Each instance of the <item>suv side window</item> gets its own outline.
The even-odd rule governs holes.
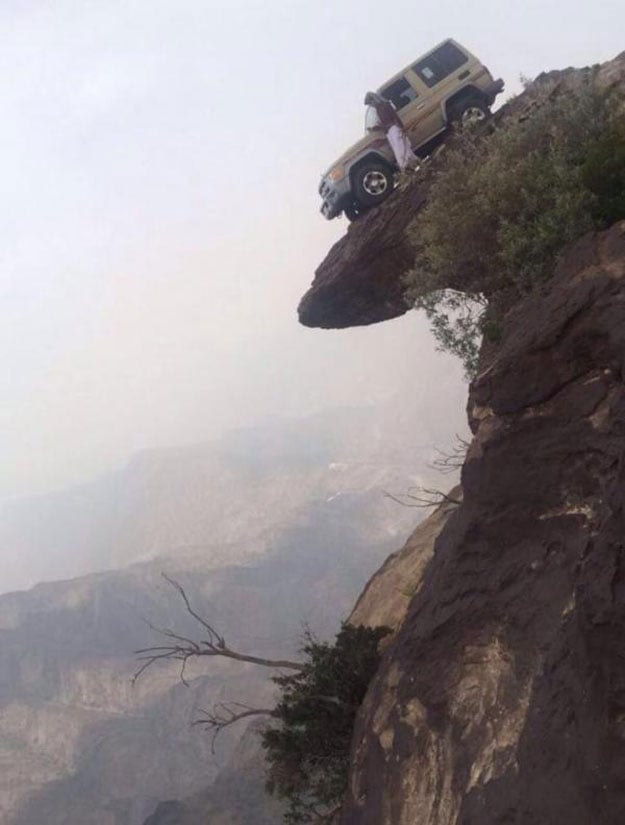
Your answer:
[[[412,101],[418,97],[418,94],[412,86],[403,78],[399,78],[388,85],[381,92],[381,96],[390,101],[398,111],[407,105]]]
[[[413,70],[428,87],[432,87],[468,61],[468,57],[452,43],[448,42],[443,45],[426,58],[413,66]]]

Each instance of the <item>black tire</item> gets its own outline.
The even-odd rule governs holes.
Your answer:
[[[468,98],[454,107],[451,116],[451,121],[461,129],[470,128],[479,125],[487,120],[490,116],[490,109],[487,103],[482,99],[475,97],[473,98]]]
[[[378,161],[368,161],[357,167],[352,174],[352,191],[358,203],[365,207],[375,206],[383,202],[393,191],[393,171],[388,165]]]
[[[351,222],[355,221],[362,215],[363,211],[362,207],[357,203],[354,200],[345,204],[343,211],[347,219]]]

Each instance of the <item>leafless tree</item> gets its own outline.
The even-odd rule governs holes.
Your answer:
[[[164,644],[152,646],[135,651],[137,660],[142,663],[133,678],[133,684],[150,667],[159,661],[177,661],[181,663],[180,677],[183,684],[188,685],[185,676],[185,667],[190,660],[208,657],[221,657],[274,669],[302,670],[302,663],[289,660],[269,659],[239,652],[228,646],[223,635],[218,632],[193,608],[183,587],[176,581],[163,573],[163,578],[177,591],[184,603],[186,610],[198,624],[200,636],[193,638],[183,636],[168,628],[160,628],[148,623],[152,629],[168,641]]]

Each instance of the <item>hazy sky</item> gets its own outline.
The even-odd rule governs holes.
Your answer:
[[[625,48],[625,4],[620,0],[597,0],[593,3],[481,0],[472,3],[353,0],[227,0],[3,0],[0,6],[0,172],[4,194],[0,208],[0,340],[3,356],[0,391],[0,497],[56,487],[113,467],[139,448],[205,439],[227,427],[250,423],[268,414],[301,414],[328,404],[363,402],[394,390],[402,380],[426,380],[436,356],[425,323],[416,315],[368,329],[329,333],[298,327],[295,307],[327,249],[346,228],[342,221],[327,223],[318,215],[318,175],[362,131],[362,94],[445,36],[454,36],[478,54],[511,91],[518,89],[518,74],[606,60]],[[441,359],[443,370],[460,370]]]

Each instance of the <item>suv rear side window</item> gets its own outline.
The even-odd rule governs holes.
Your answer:
[[[396,110],[399,110],[418,97],[418,93],[414,89],[404,78],[399,78],[390,84],[381,91],[381,96],[390,101],[395,106]]]
[[[447,42],[426,58],[413,66],[413,70],[423,81],[428,87],[432,87],[468,61],[468,57],[452,43]]]

